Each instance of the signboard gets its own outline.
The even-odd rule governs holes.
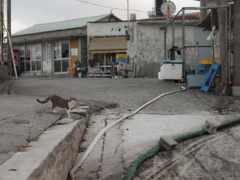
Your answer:
[[[42,58],[42,56],[41,45],[37,45],[36,48],[36,58],[37,60],[41,60]]]
[[[47,42],[46,47],[46,59],[47,63],[50,62],[51,62],[51,55],[52,57],[51,50],[51,43]]]
[[[71,51],[71,55],[74,56],[78,56],[78,48],[72,48]]]

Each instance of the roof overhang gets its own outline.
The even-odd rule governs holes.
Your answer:
[[[92,38],[89,49],[90,53],[115,53],[126,52],[127,50],[127,42],[125,37],[104,37],[98,38],[100,37],[96,37]]]

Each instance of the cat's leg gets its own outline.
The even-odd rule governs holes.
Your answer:
[[[52,109],[54,113],[57,113],[56,109],[55,111],[56,106],[54,105],[52,105]]]
[[[68,117],[72,117],[70,115],[70,108],[68,109],[66,109],[66,113],[68,114]]]

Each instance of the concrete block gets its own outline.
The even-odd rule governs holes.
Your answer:
[[[161,144],[165,150],[169,150],[177,144],[177,142],[173,140],[173,138],[169,136],[164,136],[160,137],[159,145],[160,144]]]
[[[88,111],[85,109],[73,109],[69,111],[72,113],[86,113]]]
[[[189,75],[187,76],[188,88],[192,88],[201,87],[203,85],[204,81],[205,80],[207,75],[205,74],[203,75]]]
[[[240,86],[232,86],[232,95],[235,96],[240,96]]]
[[[73,122],[73,119],[71,118],[66,118],[62,119],[56,122],[56,124],[68,124]]]
[[[90,113],[90,107],[88,106],[79,106],[77,107],[76,107],[70,110],[71,113],[75,113],[85,116]]]
[[[202,126],[203,129],[209,133],[212,134],[216,133],[217,129],[221,124],[218,122],[214,120],[206,120],[204,126]]]

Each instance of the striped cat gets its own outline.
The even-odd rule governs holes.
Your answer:
[[[73,106],[74,106],[76,102],[76,98],[70,98],[70,100],[66,100],[56,95],[52,95],[54,96],[49,96],[46,100],[42,101],[41,102],[38,98],[37,100],[39,103],[44,104],[50,101],[52,102],[52,109],[54,113],[58,113],[57,112],[55,109],[56,107],[65,108],[68,115],[68,117],[72,117],[70,115],[70,111]]]

